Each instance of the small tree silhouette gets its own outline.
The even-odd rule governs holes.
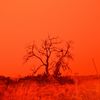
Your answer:
[[[65,72],[66,69],[71,70],[71,68],[69,66],[69,60],[72,59],[73,59],[71,52],[71,43],[73,42],[69,41],[70,42],[66,42],[65,48],[60,49],[57,51],[57,55],[58,59],[55,63],[54,69],[55,67],[54,72],[54,77],[58,77],[61,76],[61,71],[60,73],[61,67]]]
[[[71,60],[72,58],[70,50],[71,45],[70,43],[72,42],[66,42],[66,44],[65,48],[64,48],[61,47],[61,48],[57,45],[60,45],[62,42],[58,40],[58,37],[51,37],[49,34],[48,37],[44,40],[42,42],[41,46],[38,48],[35,44],[34,42],[32,45],[31,45],[27,47],[26,51],[27,51],[25,56],[24,59],[25,57],[25,62],[26,62],[31,59],[38,59],[36,60],[40,61],[40,66],[38,66],[36,70],[33,70],[35,74],[42,66],[43,68],[44,66],[45,70],[44,74],[47,76],[51,75],[50,74],[49,70],[54,68],[54,73],[53,73],[55,77],[58,77],[60,73],[60,69],[61,67],[65,70],[66,68],[70,69],[68,65],[68,61],[69,57]],[[67,59],[67,64],[66,62]]]

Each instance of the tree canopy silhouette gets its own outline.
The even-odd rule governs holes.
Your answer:
[[[36,65],[36,69],[32,71],[35,73],[42,67],[46,68],[45,69],[44,75],[45,74],[47,76],[51,75],[50,74],[50,72],[48,71],[52,70],[54,78],[55,77],[59,77],[57,76],[61,75],[61,67],[64,70],[69,69],[71,70],[69,66],[69,60],[72,59],[71,48],[71,41],[67,42],[66,43],[63,47],[62,44],[63,42],[57,37],[52,36],[48,35],[49,36],[45,39],[41,41],[41,43],[40,47],[36,47],[38,46],[34,43],[33,44],[28,46],[26,50],[26,54],[24,58],[25,62],[27,62],[27,61],[32,59],[34,61],[36,59],[38,60],[40,65],[37,67]]]

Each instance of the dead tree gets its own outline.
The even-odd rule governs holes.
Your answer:
[[[56,78],[61,76],[61,67],[65,72],[66,69],[71,70],[71,68],[69,66],[69,60],[72,59],[73,59],[71,52],[71,42],[66,42],[65,48],[64,48],[57,50],[57,55],[58,59],[55,63],[54,70],[54,74],[52,75]]]
[[[53,56],[57,49],[57,44],[61,43],[57,41],[57,37],[52,37],[48,35],[47,39],[43,40],[40,48],[39,48],[33,43],[32,45],[28,46],[26,52],[27,50],[25,57],[24,56],[25,62],[26,62],[31,59],[36,59],[41,63],[40,66],[38,66],[36,70],[33,72],[36,73],[41,67],[45,67],[45,72],[44,72],[46,76],[49,76],[50,75],[49,70],[50,67],[52,63],[52,60],[51,60]]]
[[[51,75],[50,74],[50,71],[48,70],[52,69],[53,73],[54,76],[57,77],[61,75],[61,71],[60,71],[62,67],[65,71],[65,69],[69,69],[71,70],[68,63],[70,58],[71,60],[72,58],[72,56],[70,51],[71,47],[71,42],[66,42],[66,44],[64,48],[62,48],[62,42],[57,38],[59,37],[52,37],[48,35],[48,37],[44,40],[42,42],[40,46],[41,47],[37,47],[34,43],[31,45],[27,47],[26,52],[27,50],[26,54],[24,58],[25,58],[25,62],[26,62],[31,59],[34,61],[36,58],[39,62],[40,66],[37,67],[36,65],[35,70],[32,71],[35,73],[42,67],[46,68],[45,69],[44,75],[45,74],[47,76]],[[54,72],[53,70],[54,68]]]

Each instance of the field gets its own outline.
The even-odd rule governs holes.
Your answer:
[[[100,78],[96,78],[95,76],[80,76],[78,77],[73,77],[75,81],[75,83],[71,83],[61,84],[57,82],[54,81],[56,80],[52,80],[52,82],[37,83],[36,81],[32,80],[32,78],[21,78],[20,80],[16,79],[11,80],[11,79],[3,77],[0,77],[0,100],[100,100]]]

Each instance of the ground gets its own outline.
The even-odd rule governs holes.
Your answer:
[[[68,83],[64,84],[60,84],[56,82],[46,83],[36,83],[38,82],[31,80],[33,79],[22,79],[19,81],[9,80],[9,78],[0,78],[0,100],[100,100],[100,78],[97,78],[93,76],[85,76],[85,77],[80,76],[78,77],[73,77],[75,81],[76,82],[72,84]]]

